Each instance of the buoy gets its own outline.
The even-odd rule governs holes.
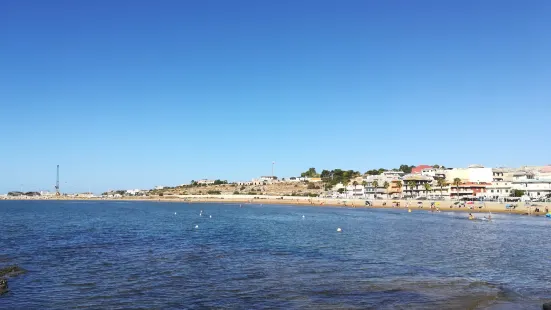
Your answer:
[[[302,218],[304,219],[305,217],[303,214]]]
[[[212,215],[209,215],[209,218],[212,218]]]
[[[176,215],[178,213],[175,212],[174,214]]]
[[[337,232],[342,232],[342,230],[339,226],[339,228],[337,228]]]
[[[200,227],[197,225],[195,225],[196,230],[198,228]]]
[[[411,213],[412,212],[411,209],[408,209],[408,213]]]

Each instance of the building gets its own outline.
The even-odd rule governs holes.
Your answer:
[[[432,191],[432,183],[434,179],[431,177],[423,176],[419,174],[411,174],[404,176],[403,181],[403,189],[402,189],[406,196],[415,198],[422,197],[428,197]]]
[[[346,189],[345,193],[347,198],[354,199],[358,199],[365,198],[366,196],[365,191],[365,187],[361,185],[349,185],[345,187],[347,188]]]
[[[519,181],[530,180],[534,179],[534,173],[529,171],[521,170],[517,170],[519,171],[516,171],[512,174],[513,178],[513,182]]]
[[[540,198],[551,194],[551,179],[519,179],[512,182],[512,186],[513,190],[521,190],[525,192],[525,196],[533,199],[536,198]]]
[[[402,197],[402,190],[403,184],[401,180],[395,179],[396,180],[392,180],[389,182],[389,186],[387,189],[387,194],[389,198],[398,198]]]
[[[432,166],[426,165],[419,165],[419,166],[412,168],[411,173],[412,174],[421,174],[423,170],[424,169],[433,168]]]
[[[202,179],[195,182],[200,185],[206,184],[204,185],[209,185],[214,184],[215,181],[214,180]]]
[[[505,181],[495,181],[490,184],[486,186],[486,192],[482,195],[485,199],[489,199],[494,200],[503,201],[511,195],[513,185],[511,181]],[[503,175],[501,174],[494,177],[502,179]]]
[[[446,181],[449,183],[453,183],[456,178],[459,178],[462,182],[467,183],[489,183],[494,180],[494,176],[492,168],[486,168],[480,165],[471,165],[467,168],[455,168],[450,170],[446,170]]]
[[[155,188],[153,189],[157,190],[161,190],[165,188],[165,186],[155,186]]]
[[[390,171],[385,171],[380,175],[389,179],[398,179],[402,178],[405,174],[403,171],[399,171],[389,170]]]
[[[142,192],[140,189],[129,189],[131,190],[126,190],[126,194],[129,195],[134,196]]]
[[[462,183],[458,186],[451,184],[449,189],[450,193],[450,199],[460,199],[462,198],[467,199],[476,199],[482,197],[486,197],[486,189],[492,183],[474,182],[466,182]]]

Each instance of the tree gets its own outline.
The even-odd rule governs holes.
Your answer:
[[[385,188],[385,192],[386,192],[388,198],[389,192],[388,194],[388,189],[390,186],[389,182],[385,181],[383,184],[383,188]]]
[[[229,183],[225,180],[223,181],[218,179],[216,180],[215,180],[213,184],[215,185],[219,185],[225,184]]]
[[[432,189],[429,183],[425,183],[424,186],[426,193],[427,198],[428,196],[428,194]]]
[[[413,196],[413,187],[417,186],[416,185],[416,182],[412,180],[410,181],[408,181],[407,184],[410,189],[411,193],[412,198]]]
[[[322,170],[320,177],[323,179],[330,178],[331,176],[331,172],[327,170]]]
[[[374,192],[374,196],[376,199],[377,195],[377,189],[379,185],[377,180],[373,180],[375,181],[372,181],[372,185]]]
[[[307,177],[311,178],[315,177],[319,177],[319,173],[318,175],[315,168],[309,168],[308,171],[301,173],[301,177]]]
[[[436,164],[437,165],[433,165],[433,168],[437,168],[436,169],[440,168],[440,166]]]
[[[521,197],[525,195],[525,191],[524,190],[520,190],[516,189],[514,191],[513,189],[510,195],[510,197]]]
[[[416,166],[400,165],[399,170],[404,172],[405,173],[411,173],[412,169],[413,168]]]
[[[401,193],[401,190],[403,186],[403,185],[402,181],[398,181],[396,185],[397,185],[397,186]]]
[[[340,194],[344,193],[345,189],[344,188],[340,188],[336,191]]]
[[[462,183],[460,178],[454,178],[453,183],[456,187],[457,191],[457,197],[459,197],[459,187]]]
[[[363,187],[366,187],[368,183],[367,181],[363,181],[362,184]]]
[[[441,195],[440,195],[442,198],[443,187],[446,186],[447,186],[447,184],[445,179],[439,179],[437,180],[437,184],[440,188],[440,191]]]

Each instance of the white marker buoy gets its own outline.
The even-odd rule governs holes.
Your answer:
[[[212,215],[209,215],[209,218],[212,218]]]
[[[178,214],[176,213],[175,211],[174,215]]]
[[[337,232],[342,232],[342,230],[339,226],[339,228],[337,228]]]
[[[198,228],[200,227],[197,225],[195,225],[196,230]]]
[[[302,216],[303,220],[305,217],[303,214]]]

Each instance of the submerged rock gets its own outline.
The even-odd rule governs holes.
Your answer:
[[[0,279],[0,295],[1,295],[7,292],[8,291],[8,287],[7,280],[3,279]]]
[[[4,278],[10,277],[17,276],[25,273],[27,271],[17,266],[10,266],[8,267],[0,268],[0,295],[4,294],[4,293],[8,292],[8,281]]]
[[[26,269],[25,271],[23,268],[16,266],[10,266],[8,267],[0,268],[0,277],[11,277],[19,275],[26,273]]]

